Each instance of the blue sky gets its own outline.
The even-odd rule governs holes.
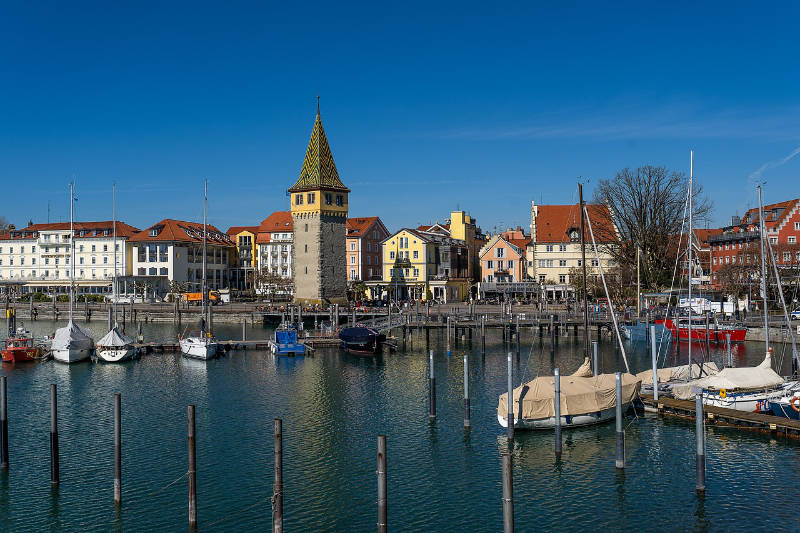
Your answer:
[[[16,224],[46,221],[49,200],[52,222],[68,217],[67,182],[76,176],[79,219],[109,219],[112,181],[118,183],[118,217],[141,228],[164,218],[201,219],[202,179],[209,178],[209,221],[219,226],[257,224],[272,211],[289,208],[285,191],[297,178],[315,114],[316,96],[321,95],[322,117],[342,180],[351,188],[350,216],[380,215],[391,229],[443,219],[457,206],[472,213],[485,230],[518,224],[528,228],[530,201],[565,204],[576,200],[575,180],[582,175],[590,194],[593,183],[625,167],[654,164],[688,172],[689,148],[695,149],[695,173],[716,204],[712,224],[718,225],[755,204],[755,183],[762,178],[767,202],[799,197],[800,156],[787,159],[800,145],[800,75],[796,27],[800,6],[790,3],[600,3],[541,5],[470,3],[322,3],[109,3],[5,2],[0,11],[0,178],[7,196],[0,213]]]

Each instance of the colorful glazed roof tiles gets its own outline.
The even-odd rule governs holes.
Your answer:
[[[317,189],[328,189],[349,192],[349,189],[341,182],[323,127],[318,109],[314,125],[298,180],[288,191],[292,192]]]

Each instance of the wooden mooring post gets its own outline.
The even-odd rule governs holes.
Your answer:
[[[504,533],[514,533],[514,514],[513,491],[512,456],[509,451],[502,454],[502,492],[503,514],[503,529]]]
[[[379,435],[377,443],[377,502],[378,514],[377,529],[378,533],[387,533],[387,480],[386,435]]]
[[[0,379],[0,469],[7,470],[9,466],[8,424],[7,411],[7,377],[3,375]]]
[[[122,484],[121,480],[122,470],[121,435],[121,393],[114,393],[114,405],[113,409],[114,421],[114,479],[113,486],[114,502],[117,506],[121,504],[121,490]]]
[[[283,476],[282,453],[282,419],[276,418],[274,421],[274,468],[273,485],[272,508],[272,529],[273,533],[283,533]]]
[[[59,446],[57,420],[57,388],[56,384],[50,384],[50,468],[51,486],[58,486],[60,481],[59,468]]]
[[[196,467],[196,448],[195,405],[189,404],[187,411],[187,419],[188,425],[187,436],[188,458],[188,469],[187,473],[188,481],[188,516],[190,528],[196,528],[197,524],[197,506]]]

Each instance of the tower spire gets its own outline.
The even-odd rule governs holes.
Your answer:
[[[321,96],[317,95],[317,114],[319,117],[320,113],[320,105],[319,100],[320,102],[320,97]]]

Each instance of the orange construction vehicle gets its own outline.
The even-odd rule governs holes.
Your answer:
[[[202,293],[200,292],[192,293],[182,293],[182,299],[186,302],[190,302],[196,305],[202,305]],[[213,305],[220,304],[220,296],[218,291],[212,291],[214,290],[208,292],[208,302]]]

